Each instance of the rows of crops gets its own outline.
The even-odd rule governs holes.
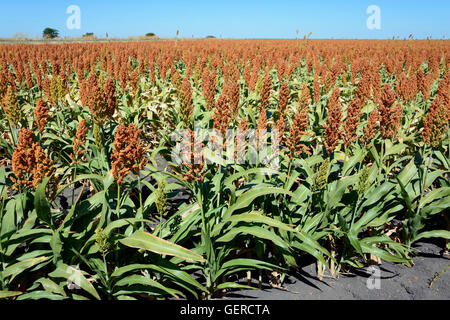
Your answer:
[[[448,41],[206,40],[133,43],[95,43],[52,45],[0,45],[0,299],[148,299],[178,297],[205,299],[220,297],[229,291],[268,284],[278,286],[304,262],[315,261],[319,279],[327,272],[333,276],[385,260],[413,266],[415,242],[428,238],[450,239],[448,208],[450,201],[449,169],[450,66],[450,45]]]

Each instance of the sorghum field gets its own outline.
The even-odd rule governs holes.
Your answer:
[[[344,272],[387,261],[413,266],[415,254],[413,243],[426,238],[450,239],[448,208],[450,203],[449,119],[450,115],[450,41],[432,41],[306,40],[189,40],[141,42],[0,45],[0,299],[208,299],[223,297],[227,292],[267,284],[278,286],[307,258],[316,261],[319,279],[325,273],[337,277]]]

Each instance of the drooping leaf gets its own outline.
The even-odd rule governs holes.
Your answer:
[[[119,241],[126,246],[136,248],[147,250],[156,253],[163,255],[175,256],[183,259],[189,261],[205,262],[203,257],[183,247],[170,242],[143,231],[137,231],[130,236]]]
[[[92,284],[84,275],[79,269],[67,265],[63,263],[58,263],[56,270],[49,274],[50,277],[55,278],[63,278],[68,280],[77,285],[97,299],[100,300],[100,297],[96,290]]]

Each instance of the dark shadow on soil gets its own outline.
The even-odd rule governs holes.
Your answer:
[[[442,254],[445,241],[432,240],[417,243],[414,247],[417,251],[417,255],[414,259],[414,265],[410,267],[400,264],[385,262],[378,266],[379,274],[379,288],[371,288],[368,282],[372,280],[372,273],[368,272],[367,268],[355,269],[350,273],[342,274],[336,279],[327,276],[321,281],[316,277],[316,265],[310,262],[303,265],[284,282],[282,289],[272,288],[261,290],[248,290],[228,293],[224,299],[253,300],[257,299],[278,300],[339,300],[343,299],[356,300],[450,300],[450,272],[443,273],[433,284],[431,289],[429,285],[432,279],[449,265],[450,257]]]

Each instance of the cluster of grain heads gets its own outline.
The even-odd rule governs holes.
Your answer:
[[[361,139],[366,146],[370,143],[377,131],[378,122],[380,121],[380,115],[378,110],[377,108],[373,110],[372,110],[368,118],[367,123],[364,129],[363,133],[364,133]]]
[[[41,146],[37,144],[35,148],[35,160],[36,166],[33,170],[33,187],[36,189],[45,177],[50,177],[54,170],[53,166],[53,162],[48,155]]]
[[[371,74],[365,73],[361,78],[359,82],[358,83],[355,95],[363,104],[366,104],[367,100],[371,98],[372,91],[372,87],[370,75]]]
[[[438,147],[448,127],[449,118],[448,117],[448,109],[447,111],[444,104],[441,100],[439,94],[434,100],[428,112],[426,117],[423,121],[424,128],[422,133],[423,141],[427,144],[435,148]]]
[[[171,73],[171,83],[173,86],[177,91],[178,92],[180,92],[182,83],[181,77],[180,73],[176,70],[174,66],[172,66]]]
[[[276,128],[278,135],[278,145],[282,145],[284,140],[285,130],[285,122],[283,113],[281,113],[276,123]]]
[[[47,104],[44,100],[40,99],[37,100],[34,112],[35,120],[38,131],[42,134],[49,120],[49,113],[48,115],[49,110]]]
[[[428,100],[430,96],[431,86],[433,82],[433,78],[431,73],[425,73],[421,70],[420,69],[417,73],[417,87],[419,91],[420,91],[424,101]]]
[[[322,87],[324,95],[325,94],[327,94],[334,86],[336,82],[336,79],[332,72],[333,71],[328,71],[323,79]]]
[[[244,158],[246,151],[247,144],[245,139],[246,139],[248,127],[248,122],[247,118],[243,118],[240,122],[238,128],[235,140],[236,147],[235,154],[235,158],[237,163],[243,163],[245,159]]]
[[[75,165],[80,163],[83,156],[88,150],[86,144],[86,132],[87,134],[86,120],[84,119],[82,120],[81,120],[78,126],[76,131],[76,135],[73,138],[73,144],[72,153],[70,156],[72,160],[73,164],[75,164]]]
[[[300,109],[301,110],[305,108],[308,108],[311,102],[311,96],[310,91],[306,83],[305,82],[302,86],[302,87],[299,99],[298,105]],[[308,109],[307,111],[309,111]]]
[[[289,158],[292,159],[302,154],[310,155],[311,153],[308,146],[304,143],[302,143],[302,137],[309,134],[306,131],[309,125],[308,114],[308,108],[304,107],[300,108],[300,104],[299,107],[296,111],[293,121],[289,129],[289,134],[286,140],[286,146],[289,151]]]
[[[340,92],[339,88],[335,88],[328,102],[327,113],[327,122],[324,126],[325,130],[325,140],[324,144],[328,154],[332,154],[334,151],[341,136],[342,132],[341,126],[342,124],[342,109],[341,104],[339,100],[340,96]]]
[[[315,104],[316,103],[318,103],[320,99],[320,86],[318,74],[319,73],[315,72],[313,83],[313,88],[314,96],[313,96]]]
[[[15,188],[19,188],[21,186],[28,188],[34,187],[35,189],[40,184],[45,177],[48,177],[52,174],[53,170],[52,162],[39,143],[33,141],[33,134],[30,130],[22,128],[19,132],[18,144],[17,145],[12,156],[12,171],[14,176],[10,178],[15,183]]]
[[[413,73],[408,76],[403,71],[399,76],[397,88],[396,88],[399,98],[404,102],[408,102],[414,99],[417,93],[418,88],[417,87],[417,78],[415,73]]]
[[[234,118],[237,114],[239,109],[240,91],[240,86],[239,82],[235,81],[231,82],[228,82],[225,93],[228,99],[231,114]]]
[[[180,116],[183,122],[186,127],[190,127],[189,126],[192,120],[193,111],[192,96],[192,90],[191,85],[189,79],[189,77],[185,76],[183,80],[181,92],[179,93],[180,105]]]
[[[7,116],[8,119],[13,126],[17,127],[20,122],[22,119],[23,113],[22,115],[22,110],[19,104],[16,93],[12,86],[8,86],[7,90],[4,97],[3,96],[2,106],[4,111]]]
[[[358,139],[358,137],[356,133],[357,127],[359,123],[361,112],[362,106],[361,101],[357,98],[352,99],[347,108],[347,113],[346,118],[343,125],[344,129],[343,137],[344,145],[347,147],[351,145],[354,141]]]
[[[129,82],[131,89],[131,93],[136,96],[139,96],[139,92],[140,86],[139,87],[140,76],[139,71],[140,70],[136,69],[130,73],[129,78]]]
[[[251,92],[255,92],[255,91],[257,88],[258,82],[263,78],[260,78],[259,71],[259,69],[255,66],[253,66],[253,69],[250,77],[247,84],[248,87]]]
[[[227,131],[231,122],[231,118],[232,112],[227,97],[222,93],[217,100],[217,104],[212,115],[213,123],[213,128],[218,131],[223,139],[225,139]]]
[[[156,190],[156,198],[155,203],[157,211],[160,217],[161,218],[166,215],[168,210],[167,201],[167,195],[166,180],[163,178],[159,180],[157,189]]]
[[[96,74],[92,73],[88,78],[87,82],[83,80],[80,85],[80,97],[83,107],[87,107],[93,119],[93,121],[101,127],[112,118],[116,110],[116,105],[117,105],[115,93],[115,83],[113,79],[109,78],[105,82],[104,86],[100,84]]]
[[[107,78],[105,84],[104,90],[105,98],[106,102],[104,112],[104,117],[107,119],[111,119],[114,115],[114,113],[119,110],[117,110],[117,101],[116,94],[115,83],[114,79],[110,78]]]
[[[181,166],[183,171],[183,176],[182,180],[189,182],[194,182],[201,183],[204,179],[206,175],[207,171],[206,170],[204,156],[202,151],[203,145],[202,140],[189,128],[187,133],[183,140],[182,144],[183,144],[181,152],[182,162]]]
[[[140,139],[141,132],[136,125],[132,123],[128,127],[123,124],[119,124],[114,135],[114,149],[111,158],[111,166],[113,175],[119,185],[123,183],[125,178],[131,173],[138,175],[140,170],[147,164],[147,160],[145,156],[148,147],[144,146],[144,142]]]
[[[99,252],[105,257],[106,255],[110,250],[112,246],[110,237],[109,236],[106,231],[102,228],[98,228],[95,230],[94,237],[96,246],[99,248]]]
[[[330,158],[326,158],[319,167],[318,171],[316,173],[313,184],[312,189],[313,192],[317,193],[323,190],[327,187],[328,181],[330,162]]]
[[[216,78],[214,74],[210,72],[208,67],[205,67],[202,74],[202,81],[201,83],[202,87],[202,91],[206,101],[206,106],[208,110],[212,109],[215,103],[216,85]]]
[[[269,100],[271,95],[272,85],[272,79],[270,75],[271,74],[266,74],[263,81],[261,90],[260,95],[260,99],[261,103],[260,106],[260,110],[267,110],[269,106]]]
[[[450,73],[447,73],[440,82],[436,94],[437,97],[439,97],[447,112],[447,117],[450,118]]]
[[[102,128],[96,123],[94,123],[93,132],[93,134],[95,145],[97,149],[98,150],[102,151],[104,150],[102,132]]]
[[[62,101],[63,101],[64,97],[65,97],[66,91],[65,85],[62,78],[54,74],[50,81],[50,86],[49,90],[50,94],[47,96],[50,102],[54,103],[58,103]]]
[[[33,135],[31,131],[27,129],[20,129],[19,134],[18,143],[13,154],[12,159],[12,169],[14,176],[11,180],[15,183],[15,187],[22,185],[29,187],[33,186],[32,185],[32,168],[36,167],[35,158],[35,151],[33,148],[34,146]]]
[[[395,94],[390,85],[391,84],[386,84],[383,88],[381,99],[381,103],[379,107],[380,119],[380,131],[383,138],[392,138],[399,128],[401,124],[402,112],[402,108],[400,104],[395,105]]]
[[[363,196],[366,192],[370,185],[369,184],[369,172],[370,169],[367,165],[363,167],[359,174],[358,181],[358,194]]]
[[[262,147],[267,136],[267,124],[268,120],[267,115],[267,109],[262,107],[261,106],[258,119],[256,136],[257,142],[257,150],[261,150]]]
[[[286,108],[288,104],[290,93],[289,87],[287,82],[283,82],[280,88],[279,98],[278,103],[278,112],[283,115],[285,112]]]

